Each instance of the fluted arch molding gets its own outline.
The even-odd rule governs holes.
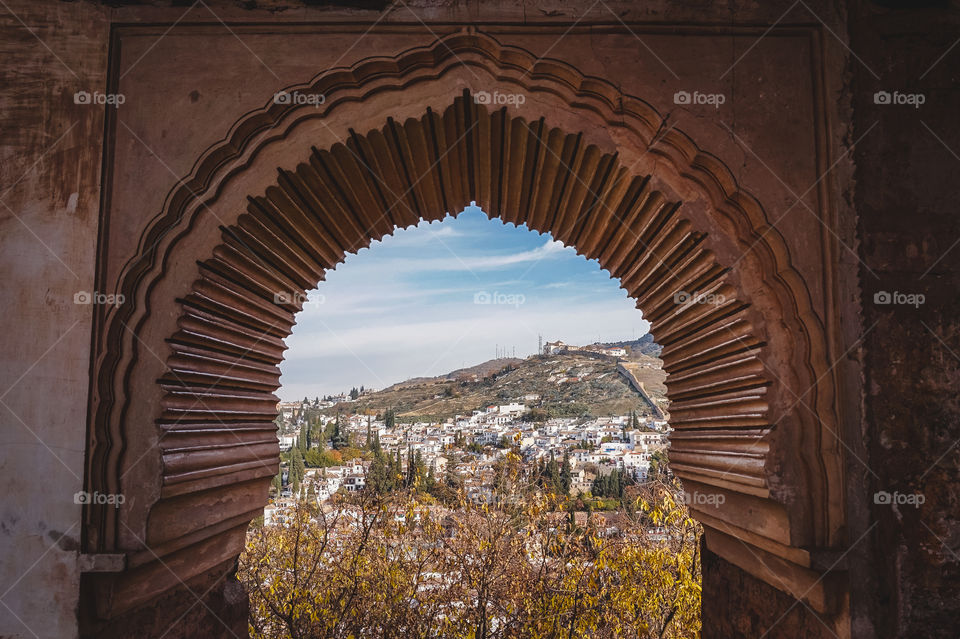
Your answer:
[[[116,287],[128,302],[109,312],[97,357],[87,472],[89,489],[133,495],[121,509],[89,507],[85,513],[87,551],[127,555],[127,571],[106,583],[112,615],[237,556],[248,521],[262,506],[277,462],[272,420],[284,338],[294,326],[297,294],[312,287],[329,267],[395,229],[457,213],[473,200],[492,216],[548,233],[601,264],[638,301],[663,347],[673,425],[672,459],[688,489],[724,493],[724,509],[694,509],[719,554],[822,609],[827,605],[808,549],[842,545],[843,504],[832,381],[822,324],[813,309],[808,285],[791,264],[787,245],[756,199],[740,188],[729,169],[641,99],[557,60],[543,59],[468,29],[392,57],[368,58],[349,68],[331,70],[286,91],[325,97],[322,107],[270,103],[236,122],[223,142],[208,149],[168,196],[160,213],[146,228]],[[492,109],[474,100],[481,91],[524,95],[524,104]],[[679,292],[708,295],[718,303],[675,303]],[[786,581],[768,573],[779,561],[792,573]]]

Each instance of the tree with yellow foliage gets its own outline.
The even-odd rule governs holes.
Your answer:
[[[593,637],[689,639],[700,635],[700,526],[687,513],[676,484],[655,483],[640,488],[632,512],[603,513],[565,512],[563,497],[517,488],[516,465],[506,464],[501,482],[508,488],[492,504],[471,502],[462,496],[454,507],[438,504],[430,495],[410,490],[385,495],[368,492],[335,499],[320,510],[300,507],[293,513],[288,526],[270,526],[251,530],[238,574],[249,591],[251,636],[259,638],[436,637],[488,638],[499,637]]]

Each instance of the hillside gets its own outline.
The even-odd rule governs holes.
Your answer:
[[[635,356],[639,354],[648,355],[654,358],[658,358],[661,351],[661,346],[655,342],[652,334],[648,333],[638,339],[625,341],[602,343],[598,343],[598,345],[609,347],[621,347],[625,348]]]
[[[379,412],[392,407],[400,417],[422,416],[440,419],[470,412],[494,404],[522,401],[535,410],[538,417],[620,415],[635,411],[640,415],[655,415],[654,409],[646,399],[632,388],[618,371],[616,359],[589,353],[575,352],[548,356],[532,356],[525,359],[509,358],[493,360],[433,378],[417,378],[396,384],[380,391],[363,394],[357,401],[337,405],[325,412]],[[665,399],[664,374],[660,367],[660,360],[633,350],[629,359],[630,366],[653,400],[662,406]],[[523,400],[529,395],[540,395],[540,400]],[[634,342],[624,342],[616,345],[631,346]]]

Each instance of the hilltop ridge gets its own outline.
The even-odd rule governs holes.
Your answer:
[[[342,402],[326,409],[325,412],[379,413],[391,408],[401,417],[425,417],[440,419],[466,414],[489,405],[516,401],[526,403],[536,418],[621,415],[636,411],[638,415],[655,416],[667,406],[661,360],[647,353],[660,351],[650,336],[636,340],[590,345],[627,349],[627,356],[618,358],[580,350],[549,355],[535,355],[525,358],[498,358],[436,376],[412,378],[378,391],[366,392],[354,401]],[[618,361],[625,361],[649,395],[650,401],[634,389],[617,367]]]

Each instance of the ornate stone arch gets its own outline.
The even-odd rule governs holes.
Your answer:
[[[234,561],[250,519],[262,509],[279,451],[272,423],[285,337],[292,330],[300,296],[350,253],[399,228],[457,213],[474,200],[493,216],[550,234],[607,269],[643,309],[663,350],[671,405],[673,467],[690,491],[721,492],[726,499],[722,508],[695,509],[715,553],[824,611],[831,597],[815,568],[815,551],[843,543],[842,479],[830,369],[826,362],[823,331],[806,284],[793,267],[785,243],[756,200],[740,189],[729,170],[639,98],[621,94],[611,83],[468,30],[389,58],[371,58],[346,69],[332,70],[287,91],[326,97],[321,108],[273,103],[238,120],[223,143],[208,150],[168,197],[161,212],[146,229],[117,286],[129,302],[110,312],[97,358],[87,467],[88,489],[127,494],[123,508],[88,507],[85,515],[87,552],[126,555],[126,571],[98,581],[97,601],[103,617],[123,613],[189,579]],[[480,91],[524,95],[524,103],[494,109],[476,101]],[[716,304],[677,303],[677,293],[715,296]]]

